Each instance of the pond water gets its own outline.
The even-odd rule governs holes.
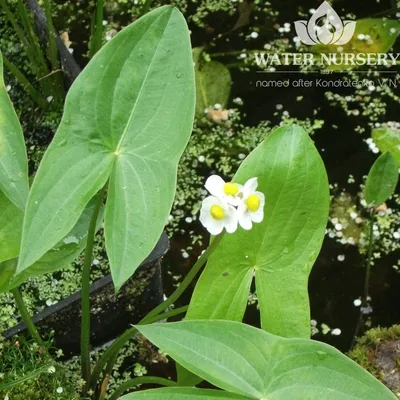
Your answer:
[[[231,98],[239,97],[244,100],[243,112],[246,116],[243,122],[248,125],[255,126],[261,121],[270,120],[274,126],[280,123],[282,112],[276,113],[278,104],[293,117],[303,120],[307,118],[324,120],[326,124],[312,137],[326,165],[330,184],[336,183],[340,189],[355,197],[376,156],[369,150],[365,140],[370,134],[369,130],[362,135],[356,132],[357,127],[367,123],[367,118],[361,114],[349,116],[339,107],[334,107],[326,98],[326,88],[318,87],[257,88],[256,83],[261,77],[253,70],[247,72],[231,69],[233,84]],[[312,318],[318,322],[342,330],[340,335],[317,333],[314,338],[331,344],[343,351],[348,351],[352,345],[361,310],[352,303],[363,295],[365,275],[365,257],[359,254],[357,247],[337,243],[335,239],[326,236],[321,252],[313,268],[309,282],[309,289]],[[399,252],[396,251],[377,260],[373,267],[370,288],[371,304],[373,312],[369,315],[371,326],[390,326],[400,321],[400,276],[393,267],[399,259]],[[193,259],[186,260],[182,258],[180,249],[188,245],[188,237],[177,237],[172,238],[172,248],[166,262],[168,269],[164,281],[168,293],[176,282],[171,276],[179,275],[192,265]],[[359,18],[371,17],[394,6],[392,1],[379,1],[351,2],[337,1],[334,7],[343,14],[351,11]],[[277,73],[275,74],[263,74],[262,79],[273,80],[322,79],[329,82],[339,79],[345,75],[339,73],[327,74],[299,74]],[[298,19],[296,8],[299,2],[289,1],[271,2],[279,12],[278,20],[282,23]],[[382,122],[398,120],[399,105],[394,102],[389,102]],[[255,306],[250,306],[246,314],[245,321],[259,326],[259,316]],[[354,94],[354,89],[337,88],[333,91],[342,96]],[[315,7],[316,1],[306,1],[301,3],[305,10]],[[223,43],[215,51],[225,52],[229,50]],[[365,77],[361,72],[354,76],[360,80]],[[233,42],[228,46],[238,49],[237,43]],[[190,295],[182,300],[182,305],[189,301]],[[354,176],[354,183],[349,183],[349,175]],[[305,98],[300,102],[296,101],[299,96]]]

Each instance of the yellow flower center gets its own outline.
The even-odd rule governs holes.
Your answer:
[[[259,197],[255,194],[251,195],[247,198],[246,203],[247,207],[250,211],[255,212],[260,208],[260,204],[261,202]]]
[[[222,220],[223,219],[225,215],[225,211],[224,210],[221,206],[217,205],[213,205],[210,210],[211,215],[214,219],[218,220]]]
[[[223,189],[225,194],[230,195],[235,195],[239,192],[239,188],[238,185],[234,183],[228,182],[227,184],[226,182]]]

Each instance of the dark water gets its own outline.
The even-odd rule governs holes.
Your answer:
[[[335,183],[352,195],[356,195],[363,176],[367,174],[377,156],[368,150],[364,140],[371,134],[369,129],[362,135],[354,130],[360,125],[367,126],[367,118],[362,115],[349,117],[339,106],[333,107],[325,97],[325,88],[255,88],[255,81],[261,77],[254,71],[244,72],[232,69],[233,84],[231,98],[240,97],[245,101],[242,110],[246,115],[245,124],[254,125],[265,119],[279,125],[280,119],[274,115],[277,104],[282,104],[292,117],[325,120],[325,125],[313,138],[325,163],[330,182]],[[343,351],[348,351],[352,343],[359,316],[360,309],[353,305],[353,301],[362,296],[364,288],[365,270],[365,258],[359,254],[357,247],[339,244],[333,239],[326,237],[320,254],[312,271],[309,282],[309,290],[312,318],[333,328],[341,328],[342,334],[337,336],[317,334],[314,338],[330,343]],[[376,261],[372,273],[370,291],[373,313],[370,315],[372,326],[389,326],[400,322],[400,276],[392,267],[397,261],[400,252],[395,252]],[[393,7],[390,1],[375,2],[371,1],[356,2],[352,1],[336,1],[335,10],[342,15],[352,11],[359,18],[371,17]],[[172,240],[172,249],[166,263],[171,267],[173,274],[180,274],[190,267],[191,261],[182,259],[180,249],[188,243],[188,238],[175,236]],[[274,1],[273,6],[280,11],[278,23],[291,22],[299,18],[295,9],[299,2],[287,1]],[[236,37],[229,45],[222,41],[217,43],[216,52],[240,49],[241,39]],[[387,113],[380,122],[398,120],[399,105],[393,102],[387,107]],[[259,316],[255,307],[249,307],[244,321],[259,326]],[[321,2],[309,1],[301,2],[304,10],[317,7]],[[310,79],[322,78],[335,80],[344,75],[334,73],[332,76],[314,75]],[[266,78],[264,74],[262,79],[295,79],[287,74],[274,74],[273,78]],[[353,89],[327,89],[340,94],[355,94]],[[350,186],[347,182],[350,174],[354,176],[356,182]],[[165,280],[167,291],[172,289],[168,282],[171,275],[166,275]],[[195,45],[199,45],[203,37],[198,37],[194,34]],[[346,256],[342,263],[336,258],[340,253]],[[254,48],[261,48],[266,41],[264,37],[259,47],[255,41]],[[295,100],[299,96],[304,96],[304,100],[300,103]],[[189,294],[181,303],[186,304],[190,298]],[[225,20],[221,25],[228,24],[230,20]],[[299,74],[296,78],[306,77]],[[317,116],[313,113],[317,110]]]

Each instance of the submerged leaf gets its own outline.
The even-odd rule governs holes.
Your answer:
[[[399,169],[393,156],[389,153],[384,153],[374,163],[368,175],[365,188],[365,199],[368,205],[372,205],[376,207],[382,204],[392,196],[397,185],[399,173]]]
[[[380,128],[374,129],[372,133],[372,137],[377,146],[382,153],[390,152],[395,159],[400,168],[400,133],[398,130],[392,129],[388,127],[382,127]]]
[[[221,63],[216,61],[203,62],[201,59],[202,48],[195,48],[193,52],[195,64],[196,92],[196,114],[199,118],[205,115],[205,110],[217,104],[221,105],[222,108],[225,108],[228,102],[231,88],[231,76],[228,68]]]
[[[312,51],[319,53],[327,53],[329,57],[335,53],[340,57],[343,54],[354,55],[355,59],[358,54],[371,53],[388,53],[395,43],[400,32],[400,22],[396,20],[392,20],[375,18],[356,20],[355,32],[350,41],[340,45],[335,44],[327,45],[319,45],[313,46]],[[333,64],[326,69],[330,70],[345,69],[352,69],[357,67],[357,65],[351,65],[349,62],[343,63],[338,62],[337,65]],[[388,65],[391,65],[391,58],[387,56]]]

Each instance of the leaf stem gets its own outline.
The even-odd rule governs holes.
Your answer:
[[[140,11],[140,16],[143,16],[144,15],[149,11],[152,0],[146,0],[142,7]]]
[[[193,280],[207,261],[210,256],[218,246],[222,239],[225,233],[222,233],[214,238],[214,239],[210,244],[208,248],[199,258],[176,290],[172,294],[169,298],[155,308],[145,317],[138,324],[146,324],[154,317],[162,312],[178,300],[183,293],[189,286]]]
[[[367,258],[366,273],[364,287],[364,293],[363,306],[366,306],[368,301],[369,294],[369,290],[371,274],[371,270],[372,258],[374,246],[373,230],[374,222],[374,214],[372,211],[371,215],[369,229],[369,238],[368,249]]]
[[[174,291],[170,297],[154,309],[137,324],[142,325],[152,323],[166,318],[165,316],[171,316],[182,312],[185,307],[176,309],[169,312],[161,313],[175,302],[176,302],[183,293],[188,287],[201,269],[207,261],[210,256],[220,243],[224,235],[224,232],[214,238],[207,249],[199,258],[184,279],[178,288]],[[95,387],[101,372],[107,363],[106,379],[111,372],[117,356],[120,350],[124,345],[128,341],[135,336],[136,332],[137,332],[134,326],[126,331],[117,339],[109,347],[98,361],[93,371],[91,378],[92,387]]]
[[[102,205],[106,188],[106,184],[100,192],[90,221],[85,252],[85,257],[82,272],[82,307],[81,330],[81,353],[82,377],[86,382],[84,393],[84,397],[86,394],[90,384],[90,272],[93,254],[93,248],[96,230],[98,216]]]
[[[100,50],[102,46],[103,30],[103,0],[97,0],[96,3],[95,26],[94,28],[93,39],[91,43],[92,45],[90,50],[91,56],[92,57]]]
[[[116,400],[126,391],[139,385],[146,384],[154,384],[162,386],[170,387],[177,386],[177,383],[168,379],[157,377],[147,376],[140,377],[134,378],[123,383],[111,396],[108,400]]]
[[[137,331],[136,327],[132,327],[124,332],[105,352],[96,365],[91,378],[92,388],[94,388],[102,370],[107,363],[107,365],[103,381],[101,387],[101,391],[103,394],[104,388],[107,390],[108,380],[118,356],[119,352],[124,345],[136,335]],[[160,314],[157,316],[152,318],[148,323],[153,323],[174,316],[178,315],[187,311],[188,306],[185,306]],[[141,325],[141,322],[137,323]]]
[[[185,313],[188,309],[189,307],[190,306],[186,305],[163,313],[156,316],[148,319],[146,320],[146,324],[151,324],[157,322],[161,320],[167,319],[171,317]],[[138,325],[144,325],[144,323],[139,321]]]
[[[371,274],[372,258],[374,246],[373,230],[374,222],[374,211],[372,211],[370,215],[369,233],[367,257],[366,272],[364,284],[364,292],[362,300],[362,307],[367,307],[368,305],[369,290]],[[360,314],[357,323],[352,342],[350,349],[352,349],[356,343],[356,340],[360,332],[364,325],[364,316],[362,310],[360,310]]]
[[[13,63],[9,61],[7,57],[4,54],[2,55],[5,67],[13,74],[15,78],[22,87],[32,99],[34,101],[43,109],[47,108],[48,104],[47,100],[43,97],[41,93],[35,89],[26,77]]]
[[[26,326],[29,332],[32,337],[40,347],[45,348],[44,342],[41,338],[39,333],[36,328],[26,307],[18,287],[11,290],[13,295],[19,311]]]
[[[52,66],[52,70],[55,71],[59,69],[58,51],[56,41],[56,34],[55,29],[53,24],[51,8],[50,0],[44,0],[43,4],[48,27],[49,52],[50,60]]]

